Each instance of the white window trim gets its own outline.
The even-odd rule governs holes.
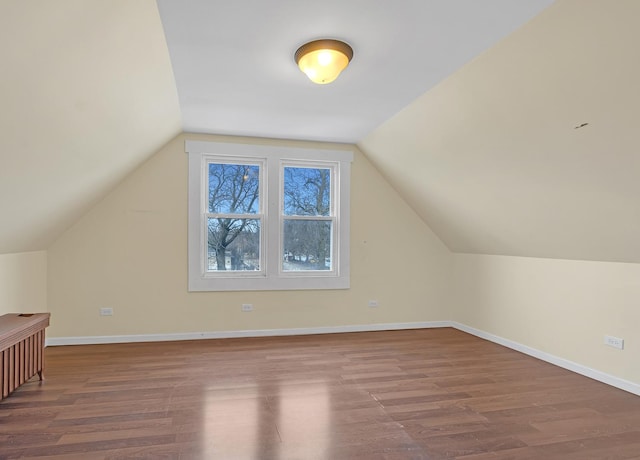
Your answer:
[[[185,141],[185,149],[189,158],[188,211],[188,291],[283,290],[326,289],[346,289],[350,288],[349,263],[350,208],[350,169],[353,155],[351,151],[198,141]],[[226,272],[221,276],[205,275],[205,259],[204,208],[205,192],[202,187],[206,182],[204,165],[208,156],[223,158],[236,157],[264,160],[262,175],[265,181],[264,194],[261,198],[265,208],[262,212],[266,215],[265,228],[261,229],[263,261],[260,272],[234,272],[234,276]],[[281,166],[283,162],[289,164],[297,161],[310,162],[314,164],[334,164],[336,169],[334,194],[339,198],[334,203],[336,214],[336,236],[338,240],[334,246],[333,263],[336,269],[330,272],[318,271],[292,272],[282,271],[280,262],[281,248]]]

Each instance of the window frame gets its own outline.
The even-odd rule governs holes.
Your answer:
[[[188,291],[294,290],[315,289],[346,289],[350,288],[349,261],[350,205],[350,168],[354,153],[349,150],[344,150],[253,144],[186,140],[185,145],[189,165],[188,180]],[[205,266],[207,255],[207,233],[205,229],[206,216],[208,212],[207,165],[211,160],[223,163],[247,163],[263,161],[261,168],[260,194],[262,223],[261,228],[261,252],[260,271],[207,272]],[[284,270],[282,262],[283,255],[284,203],[284,169],[288,166],[332,168],[331,204],[335,212],[332,247],[332,270]]]
[[[284,231],[285,221],[327,221],[332,223],[331,240],[331,270],[284,270],[282,256],[278,267],[280,276],[291,277],[299,276],[303,277],[320,276],[334,276],[339,267],[340,251],[335,248],[339,243],[339,231],[340,227],[339,210],[339,176],[340,168],[336,161],[308,160],[280,160],[279,165],[279,242],[280,246],[279,254],[284,256]],[[331,178],[330,185],[330,212],[328,216],[308,216],[286,215],[284,208],[285,171],[286,167],[317,169],[329,169]],[[335,245],[334,241],[338,241]]]
[[[264,264],[265,238],[265,233],[263,229],[265,218],[264,211],[266,207],[266,186],[262,180],[265,175],[266,161],[262,159],[231,156],[213,155],[204,154],[202,157],[202,169],[203,173],[202,182],[201,212],[203,213],[201,237],[202,238],[201,245],[205,254],[202,258],[202,264],[201,269],[204,277],[206,278],[214,276],[219,277],[231,277],[229,278],[248,276],[254,276],[265,272]],[[260,221],[260,248],[259,252],[260,270],[255,271],[235,270],[211,272],[207,270],[208,260],[208,219],[215,215],[226,215],[240,219],[254,219]],[[245,165],[251,165],[258,166],[259,170],[259,197],[258,204],[259,212],[255,214],[236,214],[214,213],[210,212],[209,207],[209,170],[208,165],[213,163],[218,164]]]

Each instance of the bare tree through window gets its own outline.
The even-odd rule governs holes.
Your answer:
[[[260,238],[261,220],[258,215],[260,211],[260,169],[259,165],[243,164],[209,163],[208,172],[208,250],[209,258],[208,269],[220,271],[232,270],[236,271],[260,269]]]
[[[285,271],[312,270],[331,270],[331,239],[333,223],[331,217],[332,212],[331,203],[331,172],[330,168],[305,167],[284,167],[284,219],[283,240],[284,244],[283,267]]]

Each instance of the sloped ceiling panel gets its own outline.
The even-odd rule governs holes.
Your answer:
[[[153,0],[111,0],[103,2],[76,0],[37,1],[2,1],[0,19],[0,99],[2,103],[0,114],[0,254],[45,249],[91,205],[135,167],[181,130],[180,114],[171,65],[156,4]]]
[[[637,25],[640,1],[562,0],[550,7],[522,28],[441,83],[368,135],[358,144],[426,222],[453,251],[460,252],[603,261],[640,262],[640,139],[637,126],[640,97],[640,29]]]

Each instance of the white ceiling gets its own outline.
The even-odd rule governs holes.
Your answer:
[[[326,0],[321,6],[306,0],[182,0],[55,0],[0,0],[0,217],[0,254],[44,249],[139,164],[180,131],[356,143],[410,205],[453,251],[640,263],[640,141],[635,137],[640,77],[640,1],[636,0],[385,0]],[[344,39],[354,47],[354,60],[334,84],[315,86],[296,68],[292,55],[303,42],[324,37]]]
[[[171,57],[180,102],[184,131],[194,132],[344,142],[354,143],[422,94],[548,6],[553,0],[404,0],[393,2],[386,0],[325,0],[321,4],[307,0],[250,0],[234,1],[189,0],[185,1],[157,0]],[[298,69],[293,58],[296,49],[304,43],[319,38],[336,38],[348,42],[354,49],[354,57],[350,65],[332,85],[314,85]]]

